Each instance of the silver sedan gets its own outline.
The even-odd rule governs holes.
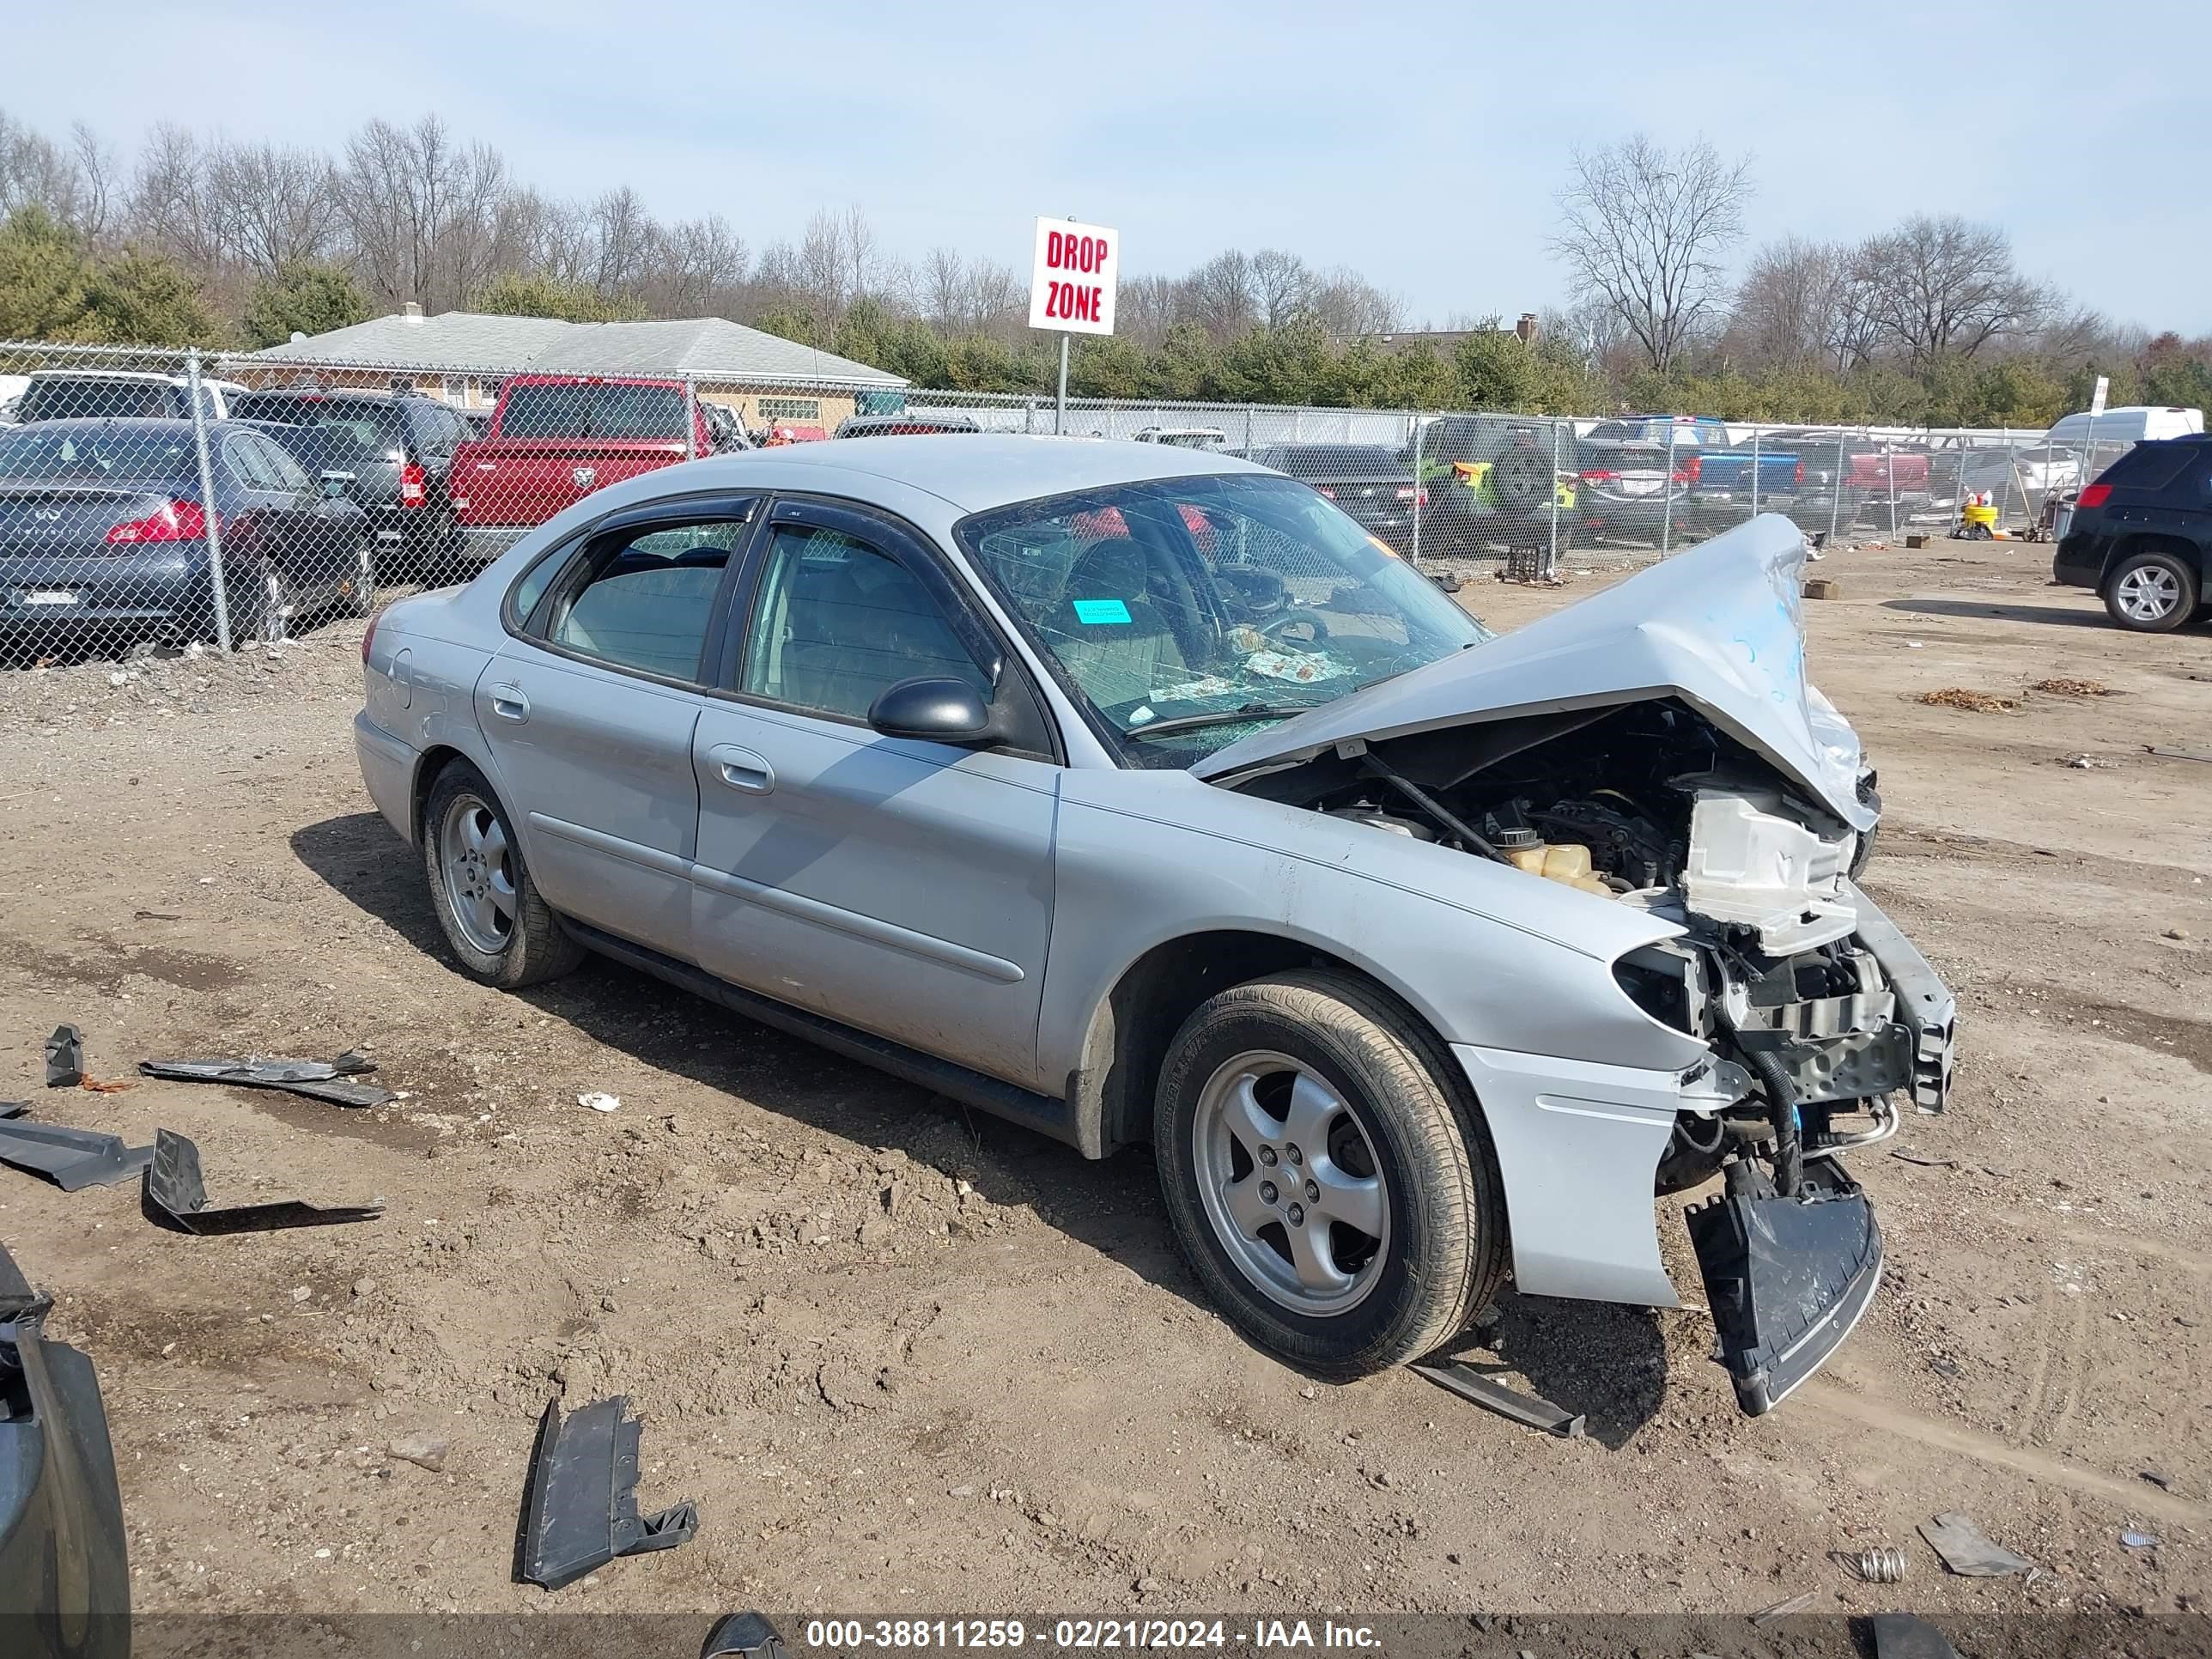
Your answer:
[[[1880,811],[1856,737],[1804,677],[1796,528],[1765,517],[1509,636],[1496,637],[1312,489],[1232,457],[1157,445],[975,435],[828,442],[678,465],[592,495],[518,544],[467,586],[393,604],[369,635],[357,746],[369,793],[417,853],[453,954],[484,983],[517,988],[570,970],[593,951],[1099,1156],[1149,1142],[1181,1247],[1226,1316],[1251,1340],[1320,1376],[1349,1377],[1413,1359],[1452,1338],[1511,1275],[1524,1292],[1656,1304],[1677,1301],[1660,1254],[1654,1193],[1718,1183],[1687,1220],[1740,1402],[1762,1412],[1812,1372],[1863,1313],[1882,1270],[1881,1231],[1838,1154],[1893,1130],[1900,1098],[1940,1110],[1949,1083],[1952,999],[1853,880]]]

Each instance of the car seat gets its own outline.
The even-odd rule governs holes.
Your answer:
[[[1041,627],[1048,642],[1080,688],[1102,708],[1140,702],[1152,694],[1164,668],[1177,678],[1189,676],[1184,652],[1152,599],[1146,551],[1133,540],[1122,537],[1096,542],[1074,564],[1061,602]]]

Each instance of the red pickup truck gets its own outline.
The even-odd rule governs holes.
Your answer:
[[[714,452],[709,428],[695,400],[690,403],[690,438],[686,438],[687,391],[681,381],[616,377],[514,375],[504,381],[487,435],[456,447],[447,483],[456,523],[473,556],[486,559],[592,491],[641,473]]]

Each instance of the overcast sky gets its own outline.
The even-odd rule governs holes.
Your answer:
[[[96,6],[15,6],[0,22],[8,75],[0,106],[56,134],[80,116],[126,145],[155,118],[220,126],[230,137],[335,146],[364,118],[440,112],[460,135],[498,145],[523,180],[569,195],[629,182],[665,217],[720,211],[752,246],[798,234],[814,209],[860,203],[891,251],[912,255],[940,242],[1026,268],[1033,216],[1070,214],[1122,230],[1125,270],[1178,272],[1225,246],[1286,246],[1318,265],[1348,264],[1406,297],[1416,319],[1538,309],[1565,297],[1546,245],[1570,150],[1643,130],[1670,143],[1704,134],[1726,154],[1751,154],[1758,187],[1747,244],[1784,234],[1856,238],[1914,210],[1959,210],[2008,230],[2025,268],[2121,321],[2212,333],[2212,228],[2203,149],[2212,100],[2212,6],[2204,0],[1944,0],[1942,4],[1700,5],[1209,4],[1201,0],[902,5],[507,0],[380,8],[105,0]]]

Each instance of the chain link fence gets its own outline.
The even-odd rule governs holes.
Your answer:
[[[289,364],[261,358],[128,348],[0,344],[0,667],[281,640],[369,610],[401,585],[458,580],[569,504],[618,480],[708,454],[871,434],[986,431],[1106,436],[1243,456],[1311,484],[1391,549],[1437,572],[1555,581],[1571,562],[1630,562],[1665,556],[1765,512],[1784,514],[1816,541],[1887,541],[1909,533],[2047,538],[2062,504],[2126,447],[2120,443],[2048,443],[2041,434],[1749,424],[1678,416],[1598,418],[1092,399],[973,393],[635,371],[556,375],[492,365],[461,371],[368,362]]]

